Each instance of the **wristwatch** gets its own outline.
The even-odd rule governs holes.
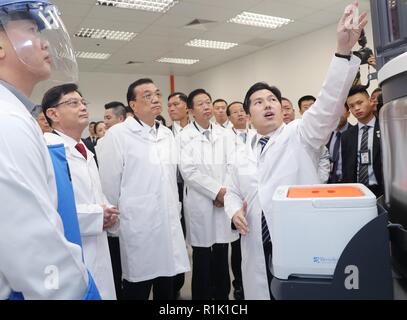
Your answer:
[[[351,54],[347,55],[343,55],[338,53],[335,53],[335,56],[339,58],[343,58],[348,60],[349,62],[351,59]]]

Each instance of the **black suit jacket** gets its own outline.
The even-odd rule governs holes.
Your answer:
[[[356,126],[349,128],[342,136],[341,142],[342,152],[342,163],[343,183],[357,183],[357,175],[358,153],[358,140],[359,128],[357,124]],[[374,130],[373,141],[372,159],[373,161],[373,170],[377,180],[379,186],[383,191],[383,184],[382,161],[381,152],[380,129],[379,122],[377,118]]]
[[[95,150],[95,146],[92,142],[91,138],[89,137],[85,139],[82,139],[82,141],[90,151],[94,154],[94,158],[97,166],[98,166],[97,156]]]
[[[328,143],[326,145],[326,149],[327,147],[328,151],[330,150],[330,146],[335,132],[332,132],[329,139]],[[348,130],[353,127],[353,125],[349,123],[348,124],[348,128],[342,135],[342,137],[344,133]]]

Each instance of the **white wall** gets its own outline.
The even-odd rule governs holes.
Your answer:
[[[276,86],[281,90],[283,95],[291,100],[296,107],[299,97],[308,94],[317,96],[324,80],[329,65],[336,48],[336,25],[332,25],[314,32],[298,37],[247,56],[197,74],[189,79],[191,90],[202,86],[210,93],[214,99],[223,98],[230,102],[236,100],[243,101],[245,94],[251,85],[259,81],[264,81]],[[368,46],[373,48],[371,24],[366,29],[366,34],[368,38]],[[367,66],[362,66],[362,83],[366,83]],[[377,82],[371,84],[370,91],[377,87]]]
[[[94,73],[80,73],[79,80],[79,88],[85,99],[90,102],[89,108],[90,118],[93,121],[103,120],[104,108],[105,104],[112,101],[120,101],[127,105],[126,96],[128,87],[130,84],[138,79],[147,77],[151,78],[162,92],[164,97],[164,101],[163,116],[168,120],[168,115],[166,105],[166,99],[170,93],[170,78],[165,76],[140,75],[120,74]],[[47,90],[55,84],[49,82],[45,82],[38,85],[31,99],[36,103],[40,103],[43,95]],[[175,86],[176,90],[184,91],[188,92],[188,79],[184,77],[175,77]]]

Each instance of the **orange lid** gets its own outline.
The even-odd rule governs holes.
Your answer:
[[[321,186],[322,187],[296,187],[290,188],[288,194],[288,198],[296,199],[313,198],[331,198],[348,197],[346,198],[353,197],[361,197],[365,196],[364,192],[358,188],[354,186],[336,186],[332,187],[328,186],[325,187]]]

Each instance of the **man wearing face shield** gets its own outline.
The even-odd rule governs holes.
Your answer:
[[[0,224],[2,228],[0,235],[0,299],[99,299],[100,295],[82,260],[81,244],[77,220],[72,219],[73,214],[64,216],[63,212],[75,212],[72,194],[72,187],[69,181],[64,150],[55,146],[48,152],[40,129],[35,119],[37,115],[36,108],[29,98],[36,84],[51,77],[51,69],[61,80],[76,81],[77,65],[68,35],[55,7],[47,1],[20,1],[0,0],[0,146],[0,198],[2,205],[0,212]]]

